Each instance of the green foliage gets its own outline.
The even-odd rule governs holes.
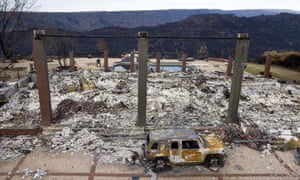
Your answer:
[[[300,82],[300,72],[299,72],[285,68],[280,66],[274,65],[272,65],[270,70],[273,77],[283,80],[292,80],[298,82]],[[258,74],[262,72],[264,72],[264,63],[263,65],[259,64],[251,63],[247,63],[247,66],[246,71],[252,74]]]
[[[300,72],[300,52],[290,51],[276,52],[278,51],[265,51],[263,55],[265,59],[269,54],[272,58],[272,62],[273,64],[281,66],[298,71]]]

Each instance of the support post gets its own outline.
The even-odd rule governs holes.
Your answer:
[[[109,71],[108,66],[108,50],[105,50],[104,53],[104,71],[107,72]]]
[[[156,72],[159,73],[160,73],[160,66],[161,54],[159,51],[156,55]]]
[[[135,54],[133,50],[130,55],[130,72],[135,72],[135,61],[134,63],[135,56],[134,58]]]
[[[233,55],[230,55],[228,60],[226,74],[228,77],[232,75],[232,71],[233,61]]]
[[[148,33],[146,32],[139,32],[138,35],[138,49],[139,53],[138,62],[138,117],[136,125],[139,126],[146,126],[146,106],[147,102],[146,98],[147,92],[147,75],[148,47]]]
[[[187,56],[184,52],[184,54],[182,54],[182,59],[181,57],[182,63],[182,67],[181,71],[185,73],[186,71],[186,60]]]
[[[74,51],[72,50],[73,51],[69,51],[70,66],[70,70],[71,72],[75,71],[75,64],[74,55]]]
[[[41,123],[39,123],[43,126],[48,126],[51,124],[52,114],[51,107],[51,103],[49,87],[48,71],[46,53],[45,54],[44,44],[42,39],[39,35],[43,34],[46,32],[44,31],[40,31],[34,30],[33,49],[33,55],[34,65],[36,69],[37,79],[37,84],[39,96],[40,107],[41,119]]]
[[[270,78],[270,72],[272,60],[272,56],[269,54],[266,58],[265,66],[264,73],[264,78]]]
[[[231,87],[230,99],[229,102],[227,122],[230,123],[234,123],[239,124],[238,114],[238,110],[240,95],[244,69],[246,67],[246,63],[248,55],[249,45],[249,38],[248,34],[238,34],[238,38],[237,40],[235,56],[233,73]]]

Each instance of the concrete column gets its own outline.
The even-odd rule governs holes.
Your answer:
[[[160,66],[161,54],[159,51],[156,55],[156,72],[159,73],[160,73]]]
[[[138,62],[138,117],[136,125],[139,126],[146,126],[146,107],[147,101],[146,97],[147,93],[147,71],[148,51],[148,33],[146,32],[139,32],[138,35],[138,49],[139,53]]]
[[[228,60],[226,74],[227,76],[231,76],[232,74],[233,59],[233,56],[230,56]]]
[[[74,55],[74,51],[72,50],[73,51],[69,51],[70,66],[70,70],[71,72],[75,71],[75,64]]]
[[[109,71],[108,66],[108,50],[105,50],[104,53],[104,71],[107,72]]]
[[[182,54],[182,59],[181,57],[182,63],[182,67],[181,71],[184,72],[186,72],[186,61],[187,55],[186,54]]]
[[[235,56],[233,74],[231,86],[231,91],[230,96],[228,113],[227,122],[230,123],[235,123],[239,124],[238,115],[238,110],[240,95],[244,69],[246,67],[246,63],[248,55],[249,45],[249,39],[248,34],[238,34],[238,40],[237,40]]]
[[[33,46],[33,55],[34,65],[36,69],[37,79],[37,85],[38,89],[40,106],[41,118],[41,123],[39,123],[43,126],[48,126],[51,124],[52,114],[51,107],[51,103],[49,87],[48,71],[46,53],[45,54],[44,44],[42,38],[38,35],[46,33],[43,31],[36,31],[35,29],[34,33]]]
[[[268,55],[266,58],[265,66],[264,73],[264,77],[266,78],[270,78],[270,71],[271,67],[272,59],[271,55]]]
[[[135,55],[134,51],[132,51],[130,57],[130,72],[135,72],[135,62],[134,61],[135,57],[134,57]]]

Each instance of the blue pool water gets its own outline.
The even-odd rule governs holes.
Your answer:
[[[160,67],[161,71],[172,71],[176,72],[181,71],[181,68],[183,68],[179,65],[161,65]],[[148,67],[150,68],[149,69],[154,71],[152,72],[156,71],[156,66],[152,65]],[[190,67],[187,67],[187,71],[189,68]]]
[[[161,65],[160,67],[161,71],[170,71],[177,72],[181,71],[181,65]],[[114,66],[113,69],[115,71],[128,71],[129,69],[129,67],[128,66],[116,65],[118,66]],[[156,70],[156,66],[154,65],[150,65],[149,64],[148,69],[151,72],[155,72]],[[187,72],[190,68],[188,65],[186,68],[186,70]],[[137,70],[137,67],[136,68]]]

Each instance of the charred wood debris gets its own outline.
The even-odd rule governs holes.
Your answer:
[[[229,146],[233,144],[245,144],[260,151],[278,149],[285,150],[292,149],[299,145],[300,123],[300,86],[296,84],[283,84],[274,79],[266,79],[256,76],[246,75],[243,82],[239,112],[240,125],[234,124],[225,124],[228,106],[228,99],[230,95],[230,79],[219,73],[198,71],[184,74],[176,72],[148,73],[147,108],[147,127],[157,127],[161,128],[168,127],[208,127],[210,133],[214,133],[224,137],[224,142]],[[126,157],[134,151],[139,151],[144,139],[144,133],[130,131],[126,136],[126,129],[135,129],[137,109],[137,73],[107,72],[81,70],[76,72],[58,72],[49,74],[52,107],[53,113],[53,123],[56,129],[47,131],[39,136],[0,136],[0,159],[10,159],[31,151],[35,148],[41,146],[49,147],[51,152],[67,152],[84,151],[88,153],[101,153],[102,162],[126,161]],[[35,75],[31,73],[30,77],[17,82],[9,83],[1,82],[1,95],[8,100],[1,107],[0,128],[27,127],[38,127],[40,120],[38,94],[37,89],[32,85],[35,81]]]

